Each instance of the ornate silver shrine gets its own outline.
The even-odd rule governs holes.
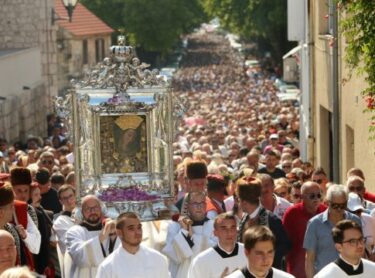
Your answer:
[[[129,211],[137,212],[143,221],[170,218],[175,210],[174,203],[172,151],[172,144],[176,123],[175,119],[181,117],[182,109],[177,102],[173,102],[171,92],[166,83],[158,77],[158,71],[146,69],[150,66],[140,62],[131,46],[125,46],[125,37],[119,36],[118,45],[110,47],[111,55],[89,72],[84,80],[79,82],[73,81],[74,88],[71,89],[65,98],[56,98],[56,110],[59,116],[63,118],[68,126],[68,131],[72,137],[74,145],[74,163],[76,176],[77,194],[78,202],[83,197],[89,194],[95,194],[105,203],[109,215],[113,217],[122,212]]]

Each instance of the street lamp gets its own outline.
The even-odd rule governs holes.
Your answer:
[[[68,19],[67,17],[59,17],[56,13],[54,9],[52,7],[52,25],[54,25],[55,21],[60,20],[65,20],[69,19],[69,22],[72,22],[72,19],[73,11],[79,1],[80,0],[61,0],[62,3],[67,11],[68,15]]]

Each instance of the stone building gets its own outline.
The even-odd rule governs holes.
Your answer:
[[[308,141],[308,160],[314,163],[314,165],[323,167],[332,181],[339,183],[346,183],[346,173],[350,168],[355,167],[361,168],[364,172],[366,180],[366,186],[370,191],[375,192],[375,141],[368,140],[372,134],[369,133],[370,115],[363,112],[367,105],[360,93],[368,86],[364,77],[353,74],[349,80],[350,74],[345,60],[346,52],[346,41],[343,35],[337,31],[341,20],[345,15],[337,7],[337,0],[323,0],[319,1],[309,0],[302,1],[298,0],[289,0],[288,5],[292,10],[292,14],[300,16],[295,19],[301,24],[290,24],[290,31],[300,43],[302,64],[301,69],[302,100],[301,111],[306,111],[307,117],[301,117],[301,127],[307,129]]]
[[[61,20],[57,21],[58,28],[57,32],[57,36],[58,86],[59,93],[63,94],[69,86],[71,79],[81,79],[83,72],[91,67],[108,55],[109,48],[111,45],[111,34],[115,31],[97,17],[84,6],[78,3],[74,11],[72,22]],[[61,0],[55,0],[56,12],[59,17],[67,17],[67,12],[62,4]]]
[[[0,87],[0,136],[10,141],[20,140],[31,134],[41,136],[46,136],[46,113],[53,111],[53,98],[57,93],[57,67],[56,44],[56,29],[51,23],[51,10],[54,5],[54,1],[44,0],[2,0],[0,6],[0,74],[1,78]]]

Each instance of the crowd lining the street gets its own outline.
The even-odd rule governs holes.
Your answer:
[[[64,126],[54,114],[48,117],[48,137],[43,140],[37,137],[28,137],[25,147],[20,143],[9,145],[5,139],[0,139],[0,278],[13,277],[162,277],[192,278],[221,277],[375,277],[375,195],[367,190],[365,175],[359,168],[349,169],[344,185],[331,183],[324,169],[301,159],[299,151],[299,108],[293,102],[279,102],[275,85],[276,73],[258,66],[247,67],[239,54],[231,48],[223,36],[212,33],[196,33],[189,36],[186,53],[172,83],[174,94],[187,108],[173,147],[174,179],[176,203],[179,213],[170,220],[141,222],[136,214],[129,212],[120,214],[117,219],[107,219],[98,196],[90,195],[84,197],[79,208],[83,219],[74,218],[76,209],[73,145],[65,136]]]

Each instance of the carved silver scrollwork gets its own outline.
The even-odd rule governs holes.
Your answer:
[[[115,88],[115,96],[119,96],[121,101],[129,101],[130,99],[126,89],[131,87],[142,88],[147,85],[152,86],[156,85],[161,86],[165,86],[166,84],[162,78],[158,77],[159,73],[157,69],[149,70],[150,64],[142,63],[137,56],[133,47],[125,45],[125,36],[118,36],[118,45],[115,45],[110,48],[111,53],[109,57],[104,58],[104,60],[96,65],[86,76],[85,80],[78,83],[74,81],[71,82],[78,88],[91,88],[98,89]]]
[[[174,210],[173,205],[173,192],[172,135],[174,126],[173,117],[180,118],[184,110],[180,102],[173,104],[178,108],[173,112],[172,94],[163,80],[159,79],[157,70],[150,70],[148,65],[139,60],[133,48],[125,45],[125,37],[119,37],[118,45],[112,46],[110,55],[88,72],[84,80],[75,84],[74,88],[71,92],[71,100],[61,99],[56,100],[56,108],[62,116],[70,117],[74,124],[73,137],[77,194],[78,201],[88,194],[96,194],[107,207],[110,214],[115,216],[124,211],[132,211],[137,212],[143,221],[170,218]],[[134,144],[129,149],[120,147],[130,143]],[[126,142],[134,129],[132,142]],[[142,125],[135,123],[142,118]],[[119,126],[117,120],[122,120]]]
[[[60,117],[64,124],[66,129],[66,133],[65,134],[66,138],[70,138],[72,134],[72,111],[71,98],[71,94],[68,94],[64,97],[56,97],[55,100],[55,111],[58,117]]]

